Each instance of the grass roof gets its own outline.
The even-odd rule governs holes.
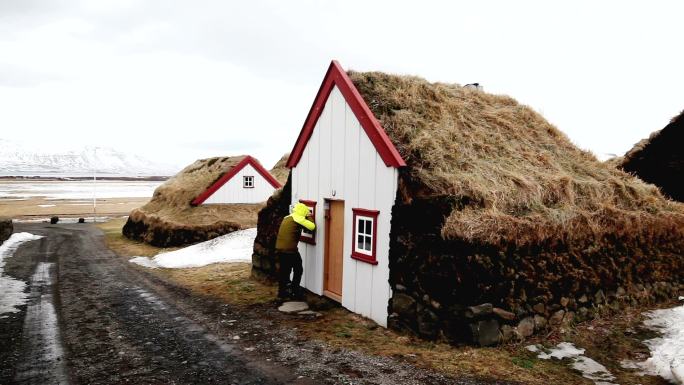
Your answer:
[[[256,223],[256,214],[261,205],[245,204],[207,205],[191,206],[191,201],[204,191],[223,175],[245,158],[244,156],[218,157],[198,160],[186,167],[155,190],[153,196],[149,202],[138,210],[155,216],[170,224],[185,225],[206,225],[221,221],[230,221],[239,223],[244,227],[254,227]]]
[[[414,197],[426,198],[446,195],[457,197],[465,206],[446,213],[441,235],[447,239],[462,239],[494,244],[505,243],[529,244],[558,240],[566,242],[585,241],[608,235],[624,237],[650,237],[678,233],[684,240],[684,207],[664,198],[655,186],[647,184],[628,174],[600,162],[590,153],[579,149],[561,132],[532,109],[507,96],[495,95],[453,84],[431,83],[417,77],[391,75],[377,72],[350,72],[349,76],[408,165],[402,176],[409,190],[402,198],[409,201]]]
[[[269,172],[282,184],[280,185],[285,185],[290,171],[291,170],[285,166],[289,157],[290,153],[286,153],[281,158],[274,166]]]

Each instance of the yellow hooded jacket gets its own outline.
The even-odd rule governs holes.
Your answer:
[[[279,229],[276,241],[276,250],[283,252],[296,252],[302,227],[308,230],[313,231],[316,227],[314,223],[306,218],[309,214],[309,210],[307,206],[301,203],[297,203],[294,207],[291,214],[285,217],[282,222]]]

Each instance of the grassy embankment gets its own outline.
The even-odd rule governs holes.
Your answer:
[[[431,368],[452,376],[474,376],[519,381],[523,383],[543,385],[554,384],[592,384],[568,367],[568,362],[548,361],[538,359],[523,347],[545,341],[545,345],[550,346],[562,341],[574,342],[577,346],[587,349],[587,355],[606,366],[617,378],[619,384],[663,385],[665,381],[652,377],[642,377],[619,366],[622,359],[647,358],[647,349],[638,341],[646,336],[638,327],[642,320],[640,308],[573,326],[565,330],[519,343],[514,343],[492,348],[478,348],[466,346],[453,346],[443,343],[426,341],[379,327],[371,321],[340,308],[322,311],[323,316],[313,320],[290,319],[291,326],[297,328],[303,337],[322,341],[333,347],[362,351],[366,353],[393,357],[411,362],[419,367]],[[246,263],[225,263],[190,269],[158,269],[151,271],[199,294],[215,297],[236,306],[272,306],[276,291],[275,285],[253,279],[250,275],[250,265]],[[127,258],[131,256],[153,256],[160,252],[173,249],[162,249],[124,238],[121,234],[124,219],[116,219],[99,225],[104,232],[107,245],[121,256]]]

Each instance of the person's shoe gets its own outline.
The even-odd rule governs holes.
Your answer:
[[[285,301],[289,299],[290,298],[290,294],[288,290],[279,290],[277,295],[277,299],[280,300]]]
[[[292,298],[296,300],[303,300],[305,299],[305,295],[304,291],[301,287],[297,287],[292,290]]]

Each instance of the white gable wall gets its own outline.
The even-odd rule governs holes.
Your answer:
[[[345,200],[345,232],[344,236],[342,304],[345,308],[370,318],[382,326],[387,325],[387,309],[390,296],[388,255],[391,211],[396,195],[398,175],[397,169],[386,166],[337,87],[334,87],[317,122],[312,135],[297,166],[292,169],[292,198],[294,204],[301,199],[317,201],[316,212],[316,245],[300,243],[299,249],[304,262],[304,274],[302,285],[313,292],[322,295],[323,289],[323,269],[325,236],[324,202],[325,198]],[[353,217],[352,208],[360,208],[380,211],[377,226],[376,257],[379,264],[373,265],[351,258],[352,246]]]
[[[251,164],[248,164],[202,203],[204,204],[219,204],[242,203],[258,203],[266,201],[273,193],[275,189]],[[243,176],[254,176],[254,188],[243,188]]]

